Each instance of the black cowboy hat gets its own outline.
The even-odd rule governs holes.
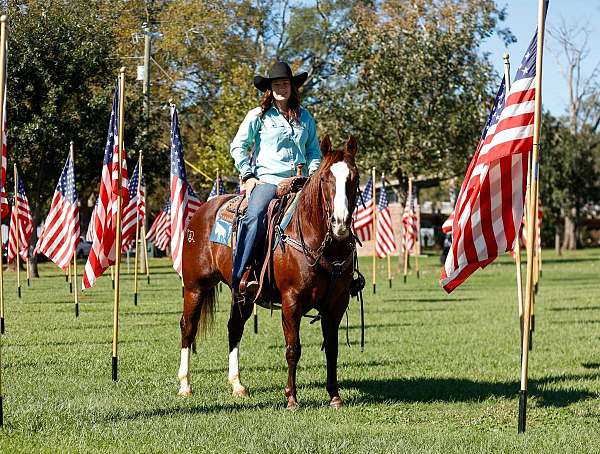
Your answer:
[[[254,76],[254,84],[257,89],[263,92],[270,88],[271,82],[276,79],[290,79],[291,83],[298,88],[305,83],[308,77],[308,72],[303,72],[294,76],[291,69],[287,63],[279,61],[275,63],[268,69],[266,77],[258,76]]]

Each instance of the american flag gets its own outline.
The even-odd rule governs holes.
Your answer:
[[[132,247],[135,240],[136,225],[143,226],[145,219],[145,186],[144,175],[139,181],[139,161],[132,174],[129,184],[128,192],[129,202],[123,210],[122,217],[122,243],[124,251]],[[138,181],[140,184],[138,193]]]
[[[28,253],[30,237],[33,231],[33,221],[30,208],[22,179],[17,171],[16,175],[17,179],[17,193],[14,199],[15,204],[12,210],[9,231],[7,260],[10,264],[15,258],[17,249],[17,224],[19,233],[18,239],[19,241],[19,255],[25,262],[28,258]]]
[[[403,246],[409,254],[412,252],[416,242],[418,229],[417,222],[417,218],[415,210],[416,201],[416,197],[413,192],[407,199],[402,217],[402,222],[404,233],[403,242]]]
[[[376,252],[380,259],[392,254],[395,250],[395,242],[391,214],[388,205],[388,201],[386,192],[384,179],[382,177],[382,185],[379,198],[376,231]]]
[[[512,250],[521,225],[524,209],[528,162],[528,154],[533,148],[534,108],[536,92],[535,81],[537,32],[527,50],[508,94],[505,89],[505,80],[501,82],[494,104],[484,128],[473,159],[470,164],[455,207],[455,217],[452,231],[453,243],[442,272],[440,281],[445,291],[450,292],[463,282],[478,269],[487,266],[502,252]]]
[[[207,201],[219,195],[226,194],[224,183],[220,175],[219,176],[214,182],[211,190],[207,199]]]
[[[7,84],[5,84],[5,91],[3,111],[2,128],[1,134],[2,138],[1,153],[0,199],[0,215],[2,219],[9,214],[9,206],[6,191],[7,156],[7,135],[8,131],[7,120]]]
[[[161,212],[157,215],[146,236],[146,240],[154,242],[156,247],[164,251],[169,244],[170,238],[170,200],[167,200]]]
[[[199,198],[188,182],[187,192],[188,198],[188,216],[186,222],[186,226],[189,221],[193,215],[202,204]]]
[[[55,190],[50,209],[45,221],[44,226],[36,247],[36,252],[44,254],[66,272],[71,262],[80,239],[80,226],[78,202],[78,195],[76,191],[74,165],[69,155],[68,157]]]
[[[98,199],[96,199],[96,202],[93,209],[88,226],[85,239],[88,242],[93,242],[94,236],[95,236],[93,219],[95,218],[98,205]]]
[[[121,208],[128,204],[128,192],[126,158],[125,150],[118,150],[118,129],[119,119],[118,115],[119,103],[119,84],[117,80],[112,106],[104,155],[98,202],[92,218],[94,238],[85,268],[83,278],[83,290],[92,287],[97,279],[108,267],[116,262],[116,253],[121,249],[116,247],[117,225],[118,193],[119,180],[118,176],[119,158],[121,159],[122,172],[121,185]]]
[[[353,216],[353,229],[357,237],[362,241],[366,241],[371,240],[372,235],[373,213],[373,207],[372,200],[374,196],[373,193],[373,181],[372,176],[367,183],[367,184],[362,192],[362,199],[358,196],[355,209]]]
[[[183,245],[184,232],[188,222],[191,217],[201,204],[197,196],[189,184],[187,179],[183,155],[183,146],[181,138],[177,109],[172,105],[171,120],[171,185],[170,183],[171,220],[170,232],[171,238],[171,254],[173,262],[173,267],[180,276],[182,272],[182,267],[181,256]]]
[[[446,234],[451,233],[452,231],[453,224],[454,220],[454,211],[452,211],[452,212],[444,222],[442,225],[442,232]]]

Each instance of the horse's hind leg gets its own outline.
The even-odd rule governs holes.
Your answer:
[[[234,396],[245,397],[249,396],[247,389],[240,381],[239,362],[239,347],[245,324],[252,312],[253,304],[242,301],[238,302],[234,301],[231,307],[230,317],[228,323],[229,351],[229,366],[228,381],[232,386],[232,392]]]
[[[179,396],[190,396],[192,393],[189,370],[190,352],[190,348],[195,341],[196,336],[200,319],[203,312],[203,305],[211,307],[204,307],[204,312],[208,313],[214,304],[214,288],[202,289],[198,286],[191,288],[186,287],[184,290],[184,302],[183,313],[180,321],[181,335],[181,356],[178,377],[180,383]]]

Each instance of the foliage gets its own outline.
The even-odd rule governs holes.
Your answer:
[[[322,120],[332,129],[355,134],[361,146],[364,166],[374,166],[405,181],[410,176],[436,180],[463,173],[476,144],[494,85],[489,61],[479,53],[481,41],[492,34],[503,15],[492,1],[473,1],[463,2],[428,0],[409,2],[388,0],[380,3],[377,9],[371,6],[356,8],[351,29],[341,31],[342,59],[336,68],[336,77],[331,86],[331,93],[320,106]]]
[[[549,228],[545,232],[544,238],[545,244],[551,244],[555,231],[560,231],[565,214],[569,208],[574,207],[576,212],[576,221],[581,215],[582,211],[587,204],[600,202],[600,192],[597,185],[600,180],[600,169],[598,169],[598,157],[592,144],[599,138],[584,132],[573,134],[568,125],[546,113],[543,118],[542,127],[542,135],[543,141],[540,156],[540,195],[544,210],[544,222]]]
[[[30,201],[33,205],[36,223],[40,221],[41,209],[49,200],[69,150],[69,141],[74,140],[76,170],[80,194],[85,198],[98,183],[113,90],[116,80],[118,64],[114,61],[111,49],[115,40],[105,20],[96,16],[85,1],[52,2],[33,0],[27,2],[27,8],[19,8],[20,2],[9,2],[8,46],[9,50],[7,75],[8,81],[8,147],[9,163],[16,162],[23,173]]]

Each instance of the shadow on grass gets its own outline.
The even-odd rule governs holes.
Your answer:
[[[560,307],[550,308],[547,310],[551,311],[555,311],[559,312],[564,311],[585,311],[600,310],[600,306],[596,305],[597,306],[580,306],[564,307]]]
[[[384,298],[383,301],[386,302],[409,303],[409,302],[426,303],[449,302],[477,301],[479,299],[473,298],[462,298],[440,297],[430,297],[428,298]]]
[[[446,311],[448,307],[423,308],[425,309],[401,309],[391,308],[387,307],[382,307],[378,309],[369,308],[369,314],[374,313],[386,314],[399,313],[427,312]]]
[[[354,403],[415,402],[476,402],[492,397],[517,398],[519,387],[519,381],[501,382],[488,382],[465,379],[441,378],[416,378],[414,379],[367,380],[356,380],[342,381],[339,386],[343,389],[353,388],[362,392],[363,396],[351,400]],[[586,375],[578,376],[553,376],[529,380],[529,394],[536,398],[539,406],[563,407],[579,401],[598,397],[596,393],[580,389],[550,389],[548,385],[585,378],[593,379],[594,376]]]
[[[592,262],[596,262],[600,261],[599,258],[593,257],[583,257],[579,258],[543,258],[543,263],[546,264],[559,263],[557,264],[573,263]]]
[[[344,396],[344,390],[355,389],[360,391],[363,395],[345,400],[348,405],[411,403],[437,403],[476,402],[495,397],[517,400],[519,385],[519,381],[501,382],[481,382],[465,379],[439,378],[424,378],[380,380],[346,380],[340,382],[341,395]],[[169,408],[157,408],[116,415],[107,416],[107,421],[133,420],[145,418],[197,414],[212,414],[239,411],[283,408],[283,398],[281,405],[251,399],[232,403],[219,403]],[[548,385],[568,380],[576,380],[580,378],[594,378],[594,376],[572,376],[551,376],[529,382],[529,394],[535,399],[536,405],[543,407],[563,407],[583,400],[597,398],[597,394],[582,390],[574,390],[548,389]],[[299,399],[301,408],[328,408],[327,400],[302,399],[302,389],[311,388],[325,388],[325,383],[299,383]],[[283,390],[283,382],[281,386],[263,387],[250,387],[251,392],[270,392],[277,388]]]
[[[587,363],[582,363],[582,366],[587,369],[600,369],[600,363],[594,362],[585,362]]]
[[[115,414],[106,416],[106,421],[111,422],[144,419],[155,417],[173,417],[200,414],[232,413],[237,411],[271,409],[275,407],[272,403],[252,401],[247,399],[236,403],[222,403],[164,408],[157,408],[131,412],[126,414]],[[280,407],[284,408],[282,398],[282,403]]]

